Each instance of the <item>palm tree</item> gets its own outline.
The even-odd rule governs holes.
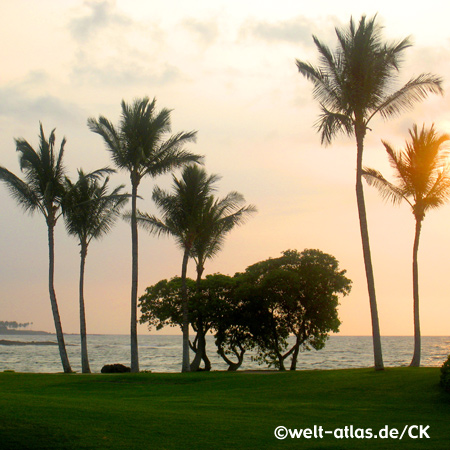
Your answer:
[[[58,151],[55,147],[55,130],[51,131],[48,141],[45,136],[42,124],[40,124],[39,149],[35,150],[25,139],[15,139],[16,149],[19,153],[20,167],[25,176],[24,181],[3,167],[0,167],[0,180],[5,183],[12,196],[25,211],[32,213],[38,211],[45,217],[48,233],[49,259],[49,293],[59,350],[64,372],[71,373],[72,371],[67,354],[54,285],[54,229],[61,212],[61,203],[64,196],[64,176],[63,155],[66,141],[64,137]]]
[[[194,259],[196,264],[197,280],[197,289],[200,290],[200,284],[206,260],[215,257],[222,248],[227,235],[235,226],[243,224],[246,218],[257,211],[254,205],[241,206],[245,201],[244,197],[239,192],[231,192],[222,199],[215,199],[213,195],[209,197],[202,214],[202,223],[201,232],[197,237],[194,243],[191,254]],[[197,371],[203,358],[205,362],[205,369],[209,370],[210,365],[206,355],[206,338],[201,314],[199,314],[197,326],[197,348],[195,357],[191,365],[191,371]]]
[[[212,193],[215,189],[215,184],[219,178],[216,174],[208,176],[205,170],[193,164],[184,168],[180,180],[174,175],[172,194],[155,187],[153,193],[153,200],[162,213],[162,219],[143,213],[137,215],[138,223],[151,233],[158,235],[172,235],[183,252],[182,268],[181,272],[182,286],[181,290],[183,319],[182,329],[183,335],[183,347],[182,372],[190,372],[189,355],[189,313],[186,281],[188,262],[197,237],[202,234],[203,218],[203,213]]]
[[[435,75],[423,74],[409,80],[401,89],[394,91],[389,90],[397,77],[403,52],[412,45],[408,37],[397,43],[383,43],[381,29],[375,22],[376,16],[367,20],[363,15],[357,28],[352,18],[348,29],[336,29],[338,45],[334,53],[314,35],[313,39],[320,55],[320,67],[315,67],[309,63],[297,60],[298,71],[314,84],[314,97],[318,100],[322,112],[317,122],[322,144],[330,144],[333,138],[340,132],[355,136],[357,147],[356,193],[362,243],[372,320],[375,370],[384,369],[382,354],[377,307],[362,180],[362,161],[365,135],[369,129],[369,123],[377,113],[386,119],[411,108],[416,103],[424,99],[430,93],[443,93],[441,79]]]
[[[128,194],[121,193],[123,185],[117,187],[109,194],[108,189],[108,176],[100,185],[100,178],[105,174],[113,171],[109,169],[102,169],[86,175],[82,170],[78,170],[78,180],[74,184],[66,177],[66,188],[67,192],[63,204],[63,210],[66,227],[69,234],[77,237],[80,245],[80,267],[79,290],[81,353],[82,373],[90,373],[87,345],[84,291],[84,278],[86,258],[89,244],[94,239],[99,239],[108,233],[119,215],[120,210],[128,200]]]
[[[103,137],[114,163],[118,169],[129,171],[132,189],[131,198],[132,203],[131,216],[132,258],[131,318],[131,372],[139,372],[139,367],[137,332],[137,302],[138,280],[138,235],[136,217],[138,187],[143,177],[147,176],[154,177],[182,166],[188,163],[201,161],[202,157],[184,150],[184,145],[189,142],[195,141],[196,132],[181,132],[170,136],[171,129],[170,110],[164,108],[160,112],[156,111],[156,98],[151,101],[145,96],[143,99],[137,99],[130,105],[122,101],[121,105],[122,111],[119,124],[116,128],[106,117],[100,116],[98,120],[92,118],[88,118],[88,125],[91,130]]]
[[[395,172],[396,184],[391,183],[384,178],[381,173],[373,169],[364,168],[364,177],[368,183],[378,189],[383,198],[388,199],[397,204],[404,200],[410,205],[415,218],[415,236],[413,248],[413,300],[414,322],[414,353],[410,366],[420,366],[421,352],[421,342],[419,312],[418,254],[420,233],[423,221],[428,210],[442,206],[450,198],[450,171],[447,165],[449,151],[445,145],[450,139],[450,135],[437,133],[433,125],[427,130],[424,125],[419,133],[418,129],[416,124],[409,131],[411,140],[406,142],[406,148],[402,151],[396,151],[388,143],[383,142],[391,165]]]

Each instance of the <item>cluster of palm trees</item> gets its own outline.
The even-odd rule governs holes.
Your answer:
[[[115,171],[105,168],[86,174],[81,169],[78,173],[78,180],[74,183],[67,177],[63,163],[63,158],[66,141],[64,138],[57,149],[54,129],[47,139],[41,123],[38,148],[36,151],[25,139],[16,139],[16,148],[19,153],[19,160],[24,179],[19,178],[4,167],[0,167],[0,180],[4,182],[12,195],[24,210],[32,213],[38,211],[44,216],[47,225],[49,254],[49,277],[48,282],[50,299],[58,344],[64,372],[68,373],[72,372],[66,349],[54,285],[54,267],[55,255],[54,230],[59,218],[63,215],[68,233],[78,238],[81,249],[80,278],[79,288],[81,351],[82,367],[83,372],[90,372],[86,339],[86,326],[84,302],[84,270],[88,246],[92,239],[97,239],[108,232],[128,198],[128,194],[122,193],[123,186],[116,187],[110,193],[107,174]]]
[[[447,135],[438,135],[433,127],[418,132],[416,124],[410,132],[411,141],[403,153],[394,152],[388,144],[384,143],[391,163],[396,172],[399,185],[395,186],[384,179],[378,171],[363,168],[363,153],[365,136],[370,129],[369,124],[374,116],[379,115],[387,119],[411,108],[418,102],[426,98],[429,93],[443,94],[441,78],[431,74],[423,74],[411,79],[397,91],[391,90],[398,73],[403,52],[412,45],[408,37],[397,43],[387,43],[382,40],[381,28],[376,22],[376,16],[368,19],[363,15],[358,24],[351,19],[348,28],[336,29],[338,44],[334,52],[313,35],[313,39],[320,56],[320,66],[316,67],[309,63],[297,60],[296,64],[300,73],[314,84],[313,94],[320,104],[321,114],[316,125],[321,135],[322,144],[329,144],[337,134],[355,135],[357,147],[356,193],[362,244],[371,312],[375,369],[380,371],[384,368],[368,230],[362,181],[363,177],[380,190],[381,194],[397,202],[404,198],[411,206],[416,220],[416,234],[413,255],[415,346],[412,365],[420,365],[420,335],[418,301],[418,286],[417,255],[421,223],[427,210],[442,204],[449,195],[449,182],[448,172],[444,167],[446,153],[443,144],[449,139]]]
[[[187,268],[189,259],[193,258],[196,264],[197,280],[197,289],[200,290],[200,284],[206,260],[215,256],[222,246],[226,235],[237,225],[242,224],[248,216],[257,211],[254,205],[243,206],[244,197],[237,192],[231,192],[225,197],[220,199],[214,197],[215,185],[220,178],[216,175],[208,175],[204,169],[194,165],[189,165],[183,169],[181,178],[173,177],[173,183],[172,192],[167,192],[155,186],[153,193],[153,200],[162,214],[162,218],[139,212],[137,216],[138,224],[155,235],[172,235],[183,252],[181,276],[181,282],[183,350],[182,371],[197,370],[204,354],[206,342],[203,334],[199,332],[199,350],[191,366],[189,356],[190,345],[189,340],[189,299],[187,289]],[[198,331],[203,329],[202,324],[197,324]],[[199,313],[199,321],[203,320]]]
[[[67,175],[63,163],[63,158],[66,139],[62,140],[58,150],[55,146],[56,141],[54,129],[47,140],[41,123],[38,149],[36,151],[25,139],[16,139],[16,148],[19,153],[20,167],[24,175],[23,180],[0,165],[0,177],[20,206],[29,212],[39,211],[45,218],[48,230],[49,260],[49,292],[59,349],[64,372],[72,372],[66,350],[54,285],[54,229],[59,218],[63,215],[68,233],[78,239],[80,247],[80,270],[79,293],[82,372],[90,372],[86,335],[86,324],[84,300],[84,275],[87,252],[90,242],[103,236],[110,230],[127,201],[131,198],[131,212],[124,216],[131,222],[132,250],[131,318],[131,372],[139,372],[137,329],[138,263],[138,223],[151,231],[175,236],[183,251],[182,278],[186,280],[186,271],[189,258],[195,258],[199,280],[206,259],[215,255],[220,249],[226,234],[237,224],[243,223],[244,217],[256,210],[252,205],[242,206],[244,199],[240,193],[232,192],[221,200],[214,197],[215,183],[220,178],[216,175],[208,176],[205,170],[197,166],[204,158],[185,150],[185,144],[195,141],[196,131],[171,134],[171,109],[156,110],[156,100],[145,97],[128,104],[123,101],[120,121],[117,127],[103,116],[88,119],[88,128],[102,137],[117,169],[128,171],[131,182],[131,195],[123,192],[124,185],[109,190],[109,176],[115,169],[104,168],[88,173],[78,170],[78,181],[72,182]],[[155,177],[178,168],[184,168],[181,181],[174,176],[174,193],[169,194],[156,187],[152,197],[163,213],[162,220],[137,211],[138,186],[144,177]],[[187,296],[184,288],[186,315],[186,325],[183,329],[183,371],[189,370],[189,346]]]

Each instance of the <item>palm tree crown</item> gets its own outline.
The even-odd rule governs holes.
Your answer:
[[[186,151],[183,147],[186,143],[196,141],[196,131],[181,132],[168,136],[171,131],[171,110],[164,108],[160,111],[156,111],[156,98],[150,102],[148,96],[142,99],[136,99],[131,105],[122,100],[121,106],[122,111],[119,123],[116,128],[105,116],[100,116],[98,120],[92,118],[88,118],[88,127],[94,132],[102,136],[110,153],[113,161],[117,168],[128,171],[132,178],[132,182],[138,184],[143,177],[149,175],[153,177],[167,172],[173,169],[194,161],[200,161],[202,157]]]
[[[88,246],[92,239],[100,239],[110,231],[112,226],[120,214],[120,210],[128,200],[129,195],[121,192],[125,185],[117,186],[112,192],[108,192],[109,177],[106,177],[101,184],[100,180],[106,173],[115,172],[110,169],[101,169],[86,175],[81,168],[78,172],[78,179],[74,184],[70,179],[66,178],[66,194],[63,204],[63,209],[66,229],[69,234],[79,238],[80,245]]]
[[[383,141],[391,166],[394,170],[395,184],[386,180],[380,172],[374,169],[364,168],[364,176],[369,185],[373,185],[379,191],[383,198],[391,200],[395,205],[404,200],[409,204],[417,221],[423,220],[427,211],[441,206],[448,200],[450,193],[450,173],[448,165],[449,148],[445,145],[450,139],[450,135],[437,133],[433,125],[427,130],[424,125],[420,131],[415,123],[410,131],[409,129],[410,140],[403,151],[396,150],[389,144]]]
[[[181,179],[173,175],[173,192],[169,193],[156,186],[153,192],[153,200],[162,213],[162,218],[158,220],[156,216],[143,213],[138,214],[138,223],[150,232],[159,235],[172,235],[181,249],[189,248],[189,253],[198,235],[202,230],[204,211],[212,192],[216,190],[214,185],[220,178],[216,175],[207,175],[205,170],[193,164],[184,168]]]
[[[343,131],[350,135],[355,132],[355,126],[360,123],[365,131],[372,117],[378,113],[387,118],[409,109],[417,102],[424,99],[430,93],[443,93],[441,78],[431,74],[422,74],[409,80],[400,90],[395,91],[391,89],[398,74],[403,52],[412,45],[409,38],[393,43],[384,43],[381,34],[381,28],[376,22],[376,16],[368,20],[362,15],[358,28],[351,18],[348,29],[335,29],[339,44],[334,53],[315,36],[312,37],[320,55],[320,66],[316,67],[308,63],[296,60],[298,70],[314,84],[314,96],[319,102],[322,112],[317,123],[321,135],[322,143],[329,143],[336,134]]]
[[[208,199],[205,205],[202,217],[203,226],[193,246],[192,255],[196,262],[198,278],[202,276],[204,265],[206,260],[214,257],[222,248],[228,233],[236,226],[243,224],[248,216],[258,211],[254,205],[241,206],[245,201],[243,194],[233,191],[223,198],[217,200],[212,194]]]
[[[47,141],[42,124],[40,124],[39,147],[36,151],[25,139],[15,139],[16,149],[20,154],[19,159],[20,167],[25,176],[25,180],[20,179],[5,168],[0,167],[0,180],[4,181],[12,196],[24,210],[32,213],[38,210],[43,214],[47,222],[51,221],[53,225],[59,216],[61,203],[64,193],[64,182],[65,172],[63,164],[64,147],[67,141],[63,138],[58,152],[55,148],[55,129],[51,132]]]

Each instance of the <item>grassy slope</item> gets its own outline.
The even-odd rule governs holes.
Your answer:
[[[399,368],[377,373],[370,369],[259,374],[233,373],[84,375],[0,373],[0,450],[55,449],[140,449],[176,450],[229,449],[419,449],[448,450],[450,446],[450,395],[442,393],[438,386],[439,370],[434,368]],[[387,425],[401,429],[407,424],[430,425],[428,432],[432,439],[414,440],[405,436],[402,441],[391,439],[336,439],[329,435],[321,439],[274,439],[274,429],[281,424],[289,428],[303,428],[320,425],[329,430],[350,425],[379,429]]]

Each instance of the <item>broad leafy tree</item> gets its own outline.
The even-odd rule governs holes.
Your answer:
[[[144,177],[154,177],[193,162],[200,162],[201,157],[185,150],[185,145],[190,142],[195,141],[196,132],[181,132],[171,135],[171,110],[164,108],[160,111],[156,111],[156,99],[143,98],[135,100],[131,105],[122,100],[122,111],[119,124],[115,126],[105,117],[101,115],[98,119],[88,118],[88,127],[103,138],[114,163],[119,170],[124,170],[129,173],[131,182],[131,210],[132,262],[131,315],[131,372],[139,372],[139,366],[137,332],[138,257],[138,234],[136,218],[138,190],[139,184]]]
[[[429,93],[442,93],[442,81],[438,76],[423,74],[411,79],[397,91],[391,90],[396,83],[401,60],[406,49],[412,45],[409,38],[393,43],[387,43],[382,40],[381,28],[376,22],[376,17],[368,19],[363,15],[358,25],[351,19],[348,28],[336,29],[338,44],[334,52],[314,35],[313,39],[320,56],[320,65],[316,67],[309,63],[297,60],[296,64],[300,73],[313,83],[314,87],[313,93],[320,105],[321,111],[317,124],[322,143],[329,144],[339,132],[355,136],[357,149],[356,192],[362,242],[372,321],[375,369],[380,370],[384,368],[383,361],[374,281],[362,181],[364,140],[373,116],[380,115],[386,119],[412,108],[414,104],[426,98]]]
[[[59,350],[64,372],[68,373],[72,372],[67,353],[64,338],[54,285],[54,267],[55,263],[54,246],[54,229],[61,214],[61,205],[65,192],[64,184],[65,174],[63,162],[64,149],[66,142],[65,137],[57,149],[56,144],[55,130],[52,131],[47,139],[44,132],[42,124],[40,124],[39,146],[36,150],[24,139],[15,139],[16,149],[19,153],[20,167],[24,175],[24,179],[19,178],[4,167],[0,167],[0,180],[4,182],[15,200],[26,211],[32,213],[37,211],[43,215],[47,225],[49,254],[49,274],[48,283],[50,300]]]
[[[120,214],[120,210],[128,200],[128,195],[121,192],[124,186],[119,186],[109,192],[109,178],[102,179],[104,175],[112,171],[105,169],[100,170],[86,175],[82,170],[78,170],[78,180],[74,183],[66,178],[66,193],[63,204],[63,211],[67,232],[78,239],[80,247],[79,307],[80,311],[80,328],[82,373],[90,373],[87,343],[84,290],[85,263],[90,242],[94,239],[99,239],[107,234]]]
[[[250,330],[257,343],[260,360],[285,371],[285,360],[291,356],[290,370],[296,370],[299,352],[313,348],[317,350],[323,348],[330,332],[338,332],[340,324],[337,311],[339,295],[347,295],[351,288],[351,282],[345,275],[346,271],[339,268],[338,261],[332,256],[317,250],[305,250],[300,253],[296,251],[288,250],[279,258],[271,258],[248,267],[238,281],[237,295],[243,302],[248,304],[247,310],[253,310],[252,316],[257,319]],[[289,349],[288,340],[289,335],[294,335],[295,343]]]
[[[450,198],[450,172],[448,166],[448,143],[450,139],[450,135],[437,133],[433,126],[427,129],[424,125],[419,132],[417,125],[413,125],[413,129],[409,130],[410,140],[406,142],[405,150],[398,151],[389,144],[383,141],[391,167],[394,169],[395,182],[391,183],[377,170],[364,168],[364,176],[368,183],[377,188],[383,198],[391,200],[395,205],[404,200],[409,204],[415,219],[415,235],[413,249],[413,300],[414,322],[414,353],[410,366],[420,366],[421,352],[421,345],[419,301],[418,260],[419,241],[423,221],[427,212],[443,205]]]
[[[195,331],[201,315],[205,334],[210,331],[215,332],[215,341],[218,353],[228,365],[230,370],[237,370],[242,363],[245,352],[256,345],[252,335],[249,330],[252,326],[257,326],[257,316],[234,295],[236,278],[220,274],[213,274],[199,280],[186,279],[187,293],[189,304],[189,320]],[[140,322],[148,325],[149,330],[155,329],[159,330],[166,326],[183,328],[182,281],[180,277],[176,277],[169,280],[162,280],[154,285],[147,288],[145,294],[138,299],[141,313]],[[205,351],[205,370],[210,370],[211,365]],[[191,348],[195,351],[196,342],[194,341]]]

